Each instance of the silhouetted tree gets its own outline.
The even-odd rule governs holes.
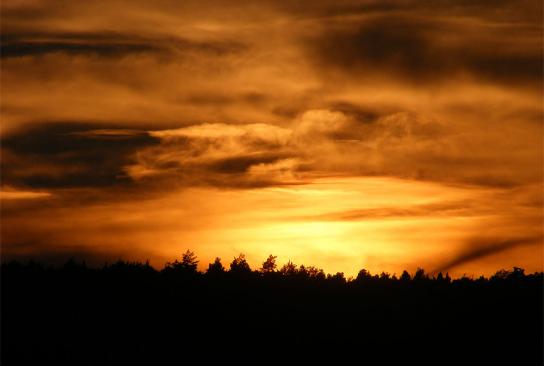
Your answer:
[[[389,280],[390,278],[391,277],[389,273],[385,272],[381,272],[381,273],[379,277],[380,280],[385,281]]]
[[[140,277],[156,273],[156,270],[149,264],[149,260],[144,263],[134,261],[134,262],[119,260],[112,264],[105,264],[103,268],[105,272],[113,273],[118,275],[131,276],[138,276]]]
[[[196,271],[197,269],[198,262],[197,258],[195,254],[189,250],[187,250],[182,256],[182,260],[181,262],[182,266],[186,268],[191,271]]]
[[[426,280],[428,278],[424,270],[425,269],[419,268],[418,267],[414,275],[413,280],[418,281]]]
[[[79,262],[76,261],[75,258],[71,258],[64,264],[63,268],[65,271],[76,272],[82,272],[86,270],[87,268],[85,261]],[[29,266],[40,266],[41,268],[41,264],[34,263],[33,261],[29,261]]]
[[[411,277],[409,273],[405,270],[401,273],[400,280],[406,282],[406,281],[410,281],[411,279]]]
[[[225,269],[219,257],[216,257],[213,263],[210,263],[206,272],[209,275],[215,276],[220,275],[225,273]]]
[[[234,274],[244,274],[251,273],[251,269],[245,257],[245,254],[241,253],[237,258],[236,256],[230,264],[230,272]]]
[[[345,277],[343,272],[337,272],[337,273],[333,275],[329,274],[327,276],[327,280],[338,284],[344,284],[346,281]]]
[[[167,273],[192,274],[197,274],[197,269],[198,261],[196,256],[194,252],[188,250],[182,254],[182,261],[175,260],[174,262],[168,262],[163,270]]]
[[[361,269],[358,273],[355,280],[358,282],[361,282],[366,281],[372,279],[370,272],[365,269]]]
[[[271,273],[275,271],[277,267],[276,260],[277,257],[272,255],[269,255],[267,259],[263,262],[261,270],[262,273]]]
[[[323,280],[327,277],[326,276],[323,270],[319,268],[313,266],[309,266],[304,268],[306,269],[305,270],[309,279],[319,280]]]
[[[513,267],[513,269],[511,273],[508,278],[511,279],[521,279],[524,277],[525,277],[524,269],[519,267]]]
[[[502,269],[496,272],[491,278],[491,280],[507,280],[505,279],[514,280],[519,279],[524,277],[524,269],[517,267],[513,267],[512,271]]]
[[[299,278],[306,279],[308,278],[308,274],[307,269],[304,265],[300,265],[300,266],[297,271],[297,275]]]
[[[293,276],[297,274],[297,265],[290,261],[287,262],[289,263],[284,264],[282,267],[279,272],[283,275],[286,276]]]

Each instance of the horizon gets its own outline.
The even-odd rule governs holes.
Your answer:
[[[449,271],[436,270],[428,272],[425,268],[419,267],[414,271],[403,270],[399,273],[391,273],[383,271],[379,273],[374,273],[362,267],[355,276],[346,274],[342,272],[331,273],[311,264],[293,263],[292,261],[282,262],[277,262],[277,256],[269,255],[274,257],[274,269],[264,268],[265,260],[258,267],[246,260],[245,254],[241,253],[230,261],[224,261],[217,256],[213,262],[203,263],[194,252],[189,251],[194,257],[197,263],[195,268],[188,271],[200,275],[209,275],[212,264],[217,264],[218,258],[225,275],[234,270],[230,266],[241,258],[247,263],[249,272],[253,274],[265,275],[276,274],[285,276],[301,274],[305,274],[309,270],[314,270],[323,274],[323,279],[331,279],[340,276],[346,283],[358,281],[358,275],[365,273],[367,279],[375,279],[400,280],[402,275],[406,273],[410,276],[410,280],[415,280],[418,273],[425,279],[434,280],[444,278],[454,281],[468,279],[473,281],[482,279],[489,280],[495,277],[505,278],[509,275],[520,273],[526,276],[544,275],[544,271],[526,272],[524,268],[516,266],[498,269],[490,275],[469,275],[465,273],[457,276],[452,276]],[[132,266],[149,268],[158,273],[174,269],[179,265],[188,266],[177,259],[165,263],[160,267],[155,266],[147,259],[142,261],[138,260],[132,261],[120,259],[104,262],[100,264],[93,262],[89,263],[84,259],[79,259],[75,257],[71,257],[63,262],[41,262],[28,257],[23,260],[13,259],[0,262],[0,267],[17,265],[24,266],[38,266],[45,270],[62,270],[74,266],[94,270],[104,270],[121,266],[132,268]]]

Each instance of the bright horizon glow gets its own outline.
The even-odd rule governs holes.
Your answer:
[[[252,268],[257,269],[269,254],[277,255],[280,264],[290,260],[297,264],[317,266],[330,273],[343,272],[348,276],[355,276],[358,270],[365,268],[373,273],[384,271],[400,274],[404,268],[414,272],[418,266],[432,271],[464,249],[467,241],[482,234],[488,226],[502,226],[510,214],[504,211],[497,199],[504,190],[445,185],[434,183],[383,177],[345,178],[319,178],[310,184],[245,190],[221,190],[205,188],[193,188],[137,203],[125,202],[106,204],[90,204],[77,210],[62,208],[49,209],[39,213],[25,230],[38,232],[59,242],[61,248],[84,251],[98,248],[114,257],[117,253],[123,258],[143,260],[147,258],[158,268],[177,258],[186,250],[193,250],[200,259],[200,270],[205,270],[217,255],[226,267],[238,253],[245,253]],[[453,275],[472,274],[491,274],[499,268],[515,266],[517,261],[502,257],[499,252],[491,265],[475,267],[473,261],[450,271]],[[527,271],[535,271],[542,267],[542,261],[523,249],[518,250],[525,258]],[[78,230],[60,232],[62,223],[69,218]],[[4,234],[10,237],[10,226],[4,226]],[[59,221],[47,221],[45,217],[53,215]]]

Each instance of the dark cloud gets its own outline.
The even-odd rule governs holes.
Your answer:
[[[426,16],[431,18],[448,17],[470,17],[490,21],[510,23],[518,22],[538,24],[542,22],[542,14],[543,6],[540,0],[436,0],[430,1],[406,0],[338,0],[333,2],[324,0],[320,1],[313,1],[310,7],[306,2],[285,0],[287,1],[273,1],[276,6],[295,17],[305,19],[315,19],[338,18],[373,15],[386,15],[410,14],[414,16]]]
[[[88,187],[112,185],[130,181],[129,177],[124,174],[122,168],[133,160],[133,154],[140,148],[156,144],[157,140],[145,131],[124,129],[120,126],[111,126],[105,130],[103,125],[97,125],[82,123],[47,123],[33,125],[13,132],[2,138],[3,159],[1,164],[3,184],[17,186],[39,188]]]
[[[118,57],[129,54],[149,52],[152,51],[158,51],[158,48],[149,44],[125,43],[116,42],[108,44],[94,44],[72,43],[50,41],[40,42],[24,42],[3,43],[0,52],[2,58],[7,58],[27,56],[34,56],[52,53],[61,53],[75,55],[83,54],[84,55],[99,55],[105,57]]]
[[[253,167],[274,165],[290,157],[287,153],[279,152],[271,153],[243,154],[213,159],[205,157],[196,161],[173,160],[161,162],[149,161],[149,167],[155,171],[148,176],[136,177],[139,182],[158,187],[196,187],[209,186],[219,188],[241,189],[250,188],[303,184],[301,181],[280,179],[275,175],[277,171],[265,171],[261,174],[253,174],[251,170]]]
[[[473,216],[481,213],[469,202],[465,201],[456,201],[454,202],[443,202],[411,206],[399,208],[400,207],[383,207],[363,209],[345,211],[322,215],[317,217],[312,217],[313,219],[346,221],[363,220],[375,220],[417,217],[464,216]]]
[[[379,118],[386,115],[394,113],[396,111],[390,109],[380,108],[361,105],[356,104],[346,101],[337,100],[339,101],[331,101],[329,104],[329,108],[332,110],[338,111],[363,123],[367,123],[374,122]]]
[[[195,52],[207,54],[211,56],[218,56],[231,53],[239,53],[247,47],[238,42],[225,40],[215,41],[195,41],[187,39],[170,37],[162,38],[144,37],[132,34],[122,34],[110,32],[78,33],[66,33],[8,33],[2,35],[0,52],[1,58],[9,58],[27,56],[37,56],[52,53],[61,53],[71,55],[94,55],[104,57],[120,57],[133,54],[154,52],[167,54],[178,53],[191,53]]]
[[[256,154],[251,154],[232,157],[227,158],[216,161],[208,165],[211,172],[228,173],[242,173],[247,172],[250,167],[259,164],[268,164],[276,162],[279,160],[289,157],[289,155],[278,153],[260,153]]]
[[[518,83],[538,83],[543,77],[543,66],[542,45],[540,41],[541,27],[512,25],[508,26],[485,25],[459,21],[439,21],[428,18],[389,15],[369,18],[359,21],[340,25],[332,24],[325,26],[321,36],[313,39],[310,48],[310,57],[318,62],[317,67],[325,72],[330,68],[351,75],[367,75],[379,73],[391,75],[413,82],[451,80],[452,76],[468,73],[475,77],[496,81]],[[518,42],[521,37],[525,42]]]
[[[160,136],[168,130],[150,132],[142,129],[127,129],[126,125],[100,124],[77,122],[44,122],[24,126],[2,137],[2,185],[33,189],[73,189],[98,188],[112,192],[118,187],[125,187],[127,197],[141,184],[147,187],[179,187],[208,185],[228,188],[260,187],[286,183],[278,180],[275,164],[298,155],[284,147],[283,137],[274,137],[274,133],[287,134],[287,130],[267,125],[233,126],[235,135],[222,135],[222,128],[229,129],[227,125],[212,125],[211,135],[206,135],[206,124],[189,127],[179,131],[187,131],[188,135]],[[253,167],[262,167],[257,173],[250,172]],[[68,199],[70,194],[63,191],[63,198]],[[191,128],[198,132],[196,136],[191,135]]]
[[[459,266],[463,265],[469,262],[481,259],[485,257],[500,253],[517,247],[531,245],[542,245],[542,236],[536,237],[525,237],[506,239],[500,239],[496,238],[492,239],[488,238],[479,238],[470,240],[467,244],[464,250],[457,254],[454,258],[447,261],[437,268],[434,272],[447,271]]]
[[[522,193],[528,196],[514,203],[515,194],[510,191],[507,199],[503,196],[498,195],[491,198],[477,200],[473,199],[448,200],[442,201],[438,200],[431,203],[413,205],[391,206],[384,206],[349,210],[292,218],[296,220],[327,221],[375,221],[406,219],[434,219],[438,218],[473,219],[492,216],[508,207],[512,211],[511,215],[523,215],[525,223],[534,222],[538,225],[540,217],[528,215],[527,212],[519,213],[513,213],[514,209],[509,207],[525,205],[530,208],[539,208],[541,204],[541,197],[532,196],[527,194],[527,186]],[[502,243],[501,239],[485,239],[471,240],[464,255],[476,248],[487,250],[498,243]]]
[[[182,101],[193,105],[201,105],[222,106],[232,104],[243,103],[260,107],[271,99],[267,94],[255,92],[251,92],[234,95],[231,93],[218,93],[213,91],[206,93],[196,93],[183,98]]]

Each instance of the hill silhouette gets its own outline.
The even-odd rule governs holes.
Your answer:
[[[258,364],[275,362],[308,364],[317,360],[331,364],[484,364],[541,365],[543,360],[543,273],[526,274],[523,269],[501,270],[489,277],[451,279],[447,273],[427,274],[422,268],[411,274],[405,271],[399,276],[386,273],[372,274],[363,268],[355,278],[346,279],[343,273],[327,274],[319,268],[288,263],[278,267],[275,256],[269,256],[259,269],[252,270],[242,253],[226,267],[218,257],[204,273],[197,270],[198,259],[194,253],[188,251],[159,271],[146,263],[119,261],[96,269],[71,259],[63,267],[47,267],[38,263],[7,262],[1,265],[2,365],[125,365],[137,364],[156,365],[217,362]]]

